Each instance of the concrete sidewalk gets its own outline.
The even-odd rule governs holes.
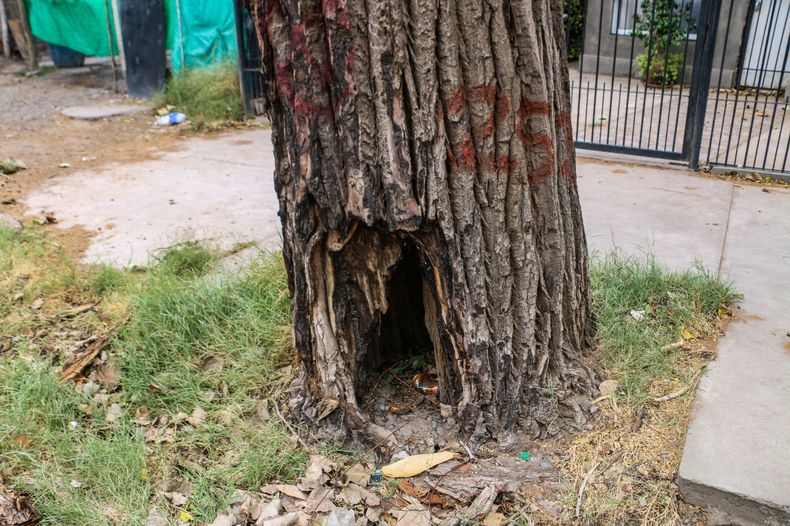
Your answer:
[[[234,132],[208,138],[196,138],[182,142],[179,150],[160,153],[157,158],[136,163],[111,164],[101,169],[58,173],[47,185],[27,195],[23,201],[29,213],[52,212],[63,227],[82,226],[95,234],[85,256],[87,263],[106,263],[118,266],[144,265],[161,249],[188,239],[207,239],[226,250],[239,241],[256,241],[264,245],[279,244],[280,222],[277,216],[278,204],[271,177],[274,169],[274,159],[269,130],[258,130]]]
[[[790,337],[790,205],[790,190],[738,186],[732,182],[696,176],[683,169],[666,169],[622,162],[606,162],[580,158],[578,164],[580,194],[590,249],[604,251],[616,247],[627,253],[653,253],[662,264],[683,270],[698,261],[734,284],[745,295],[742,321],[733,323],[719,345],[719,354],[700,383],[679,475],[679,484],[687,499],[727,512],[733,522],[747,524],[790,524]],[[146,263],[152,252],[189,236],[214,238],[224,247],[235,241],[256,241],[269,244],[279,242],[277,202],[272,183],[273,157],[269,131],[255,130],[184,142],[183,150],[164,154],[156,160],[60,175],[47,187],[26,197],[30,212],[53,211],[63,226],[82,225],[97,233],[87,255],[89,261],[103,261],[120,265]]]
[[[753,187],[692,175],[685,171],[624,165],[579,159],[579,187],[590,249],[606,250],[615,247],[633,253],[652,251],[660,262],[671,267],[684,268],[697,259],[726,280],[730,280],[745,297],[741,305],[742,320],[732,323],[718,346],[718,357],[708,368],[699,385],[677,482],[687,500],[713,508],[715,520],[723,524],[790,524],[790,298],[790,190]]]

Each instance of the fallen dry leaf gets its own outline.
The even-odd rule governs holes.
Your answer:
[[[167,443],[174,443],[175,434],[174,430],[170,428],[163,428],[153,427],[145,431],[144,436],[144,441],[156,444]]]
[[[234,518],[229,515],[219,514],[211,524],[210,526],[234,526],[235,522]]]
[[[334,507],[333,503],[334,499],[333,492],[331,488],[320,487],[313,490],[308,497],[307,501],[305,502],[304,511],[311,514],[316,513],[326,513],[331,512]]]
[[[40,520],[40,516],[26,496],[16,494],[6,487],[0,481],[0,524],[4,526],[33,526]]]
[[[121,378],[121,370],[116,359],[111,359],[96,368],[96,378],[97,382],[111,390],[115,389],[119,385]]]
[[[396,526],[430,526],[431,524],[430,515],[427,509],[422,509],[418,510],[414,509],[410,509],[405,511],[397,520]]]
[[[299,519],[299,513],[295,512],[291,512],[287,514],[282,516],[264,520],[256,522],[256,526],[292,526],[298,523]]]
[[[188,501],[192,491],[192,486],[187,480],[179,479],[174,479],[165,484],[163,494],[173,507],[179,508],[185,506]]]
[[[304,490],[310,490],[317,487],[322,486],[324,482],[329,478],[323,474],[330,473],[333,469],[333,464],[329,459],[322,455],[311,455],[305,474],[300,480],[298,486]]]
[[[27,449],[33,444],[33,440],[29,438],[26,434],[21,434],[12,439],[9,443],[14,447],[23,449]]]
[[[298,500],[305,500],[309,497],[307,494],[300,490],[294,485],[287,485],[279,484],[275,486],[277,490],[286,495]]]
[[[347,469],[345,474],[348,481],[352,483],[356,484],[362,487],[367,487],[371,476],[369,472],[362,464],[356,463]]]
[[[601,396],[610,396],[614,395],[617,391],[619,387],[619,381],[611,379],[606,379],[599,385],[599,389]]]
[[[207,414],[203,409],[199,407],[195,407],[191,415],[187,419],[188,423],[194,427],[198,427],[203,424],[206,418]]]
[[[261,505],[257,511],[257,517],[252,517],[256,519],[256,522],[261,522],[264,520],[276,517],[279,515],[282,509],[282,502],[280,498],[276,497],[269,502]]]
[[[506,516],[502,514],[497,512],[493,512],[488,514],[483,521],[483,526],[504,526],[508,524],[508,520]]]
[[[441,451],[436,453],[413,455],[392,464],[383,467],[381,471],[384,476],[398,478],[405,478],[415,476],[435,466],[454,458],[455,454],[449,451]]]
[[[110,405],[106,412],[105,417],[105,422],[109,423],[113,423],[117,421],[121,416],[123,412],[122,408],[119,404],[115,403]]]
[[[352,483],[341,490],[338,497],[338,501],[344,505],[351,507],[355,506],[363,501],[366,490],[357,485]]]
[[[407,480],[404,480],[399,483],[399,488],[407,494],[415,498],[423,504],[434,506],[448,507],[452,507],[453,503],[447,498],[427,488],[421,487],[417,487]]]

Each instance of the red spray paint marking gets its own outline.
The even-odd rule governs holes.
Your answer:
[[[471,103],[486,103],[493,105],[496,99],[497,91],[498,89],[495,83],[490,85],[483,85],[475,87],[469,89],[469,94],[468,96]]]
[[[459,154],[461,158],[461,167],[468,170],[472,171],[476,169],[477,162],[475,150],[471,138],[467,137],[461,145]]]
[[[448,106],[448,111],[451,115],[455,116],[461,113],[461,111],[465,109],[466,104],[466,100],[464,90],[461,88],[456,88],[451,97]]]
[[[497,125],[501,124],[509,118],[510,108],[510,102],[509,97],[504,94],[500,94],[502,95],[497,99],[496,103],[495,112],[495,119]]]

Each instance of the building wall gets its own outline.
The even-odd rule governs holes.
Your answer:
[[[629,35],[614,34],[612,31],[615,2],[619,0],[588,0],[585,24],[584,51],[579,63],[584,73],[594,74],[597,67],[598,75],[611,77],[614,63],[614,75],[623,77],[639,75],[634,58],[645,50],[641,41]],[[713,85],[718,85],[720,69],[722,87],[732,87],[737,79],[738,60],[749,4],[747,0],[722,0],[711,81]],[[677,52],[686,54],[686,67],[683,76],[683,84],[690,84],[696,43],[693,39],[677,47]],[[734,2],[729,31],[727,31],[727,21],[731,2]]]

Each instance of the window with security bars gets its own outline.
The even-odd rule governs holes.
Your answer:
[[[642,8],[643,0],[613,0],[613,9],[611,29],[611,33],[620,35],[629,36],[633,34],[637,14],[642,17],[649,18],[652,13],[645,13]],[[651,8],[656,9],[665,9],[671,2],[673,11],[675,14],[674,23],[680,23],[684,29],[688,27],[687,20],[679,14],[688,12],[693,20],[698,20],[701,4],[701,0],[666,0],[656,0]],[[696,40],[696,32],[693,30],[688,32],[687,38],[690,40]]]

